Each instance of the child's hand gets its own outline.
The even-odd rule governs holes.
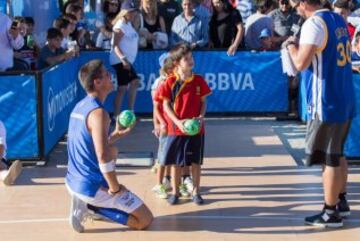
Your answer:
[[[154,128],[152,132],[153,132],[154,136],[155,135],[158,139],[160,135],[160,125],[158,124],[154,124]]]
[[[184,126],[185,119],[183,120],[179,120],[175,123],[178,128],[179,128],[182,133],[185,133]]]

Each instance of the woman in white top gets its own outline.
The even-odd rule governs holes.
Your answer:
[[[129,84],[128,103],[128,107],[130,110],[134,110],[137,89],[139,82],[139,78],[133,67],[138,51],[138,41],[139,37],[132,25],[132,22],[136,14],[137,8],[132,0],[125,0],[121,6],[121,10],[114,20],[112,46],[110,54],[110,63],[116,71],[117,75],[118,89],[114,104],[114,115],[116,116],[119,114],[123,97]]]

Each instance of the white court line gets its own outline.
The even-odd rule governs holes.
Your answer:
[[[174,215],[176,216],[155,217],[155,219],[174,220],[178,219],[179,220],[185,219],[188,220],[190,219],[195,220],[214,220],[212,219],[219,220],[259,220],[282,221],[303,221],[304,217],[277,217],[257,216],[255,217],[253,216],[205,216],[207,215],[201,216],[178,216]],[[42,223],[63,222],[67,222],[69,218],[49,218],[47,219],[34,219],[12,220],[7,220],[1,221],[0,219],[0,224],[11,224],[34,223]],[[347,223],[360,223],[360,219],[345,219],[344,222]]]

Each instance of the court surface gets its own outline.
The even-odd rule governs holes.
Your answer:
[[[27,240],[46,241],[127,240],[205,241],[256,240],[276,241],[287,240],[327,240],[357,240],[360,235],[360,166],[351,166],[351,173],[349,177],[349,199],[352,209],[352,216],[345,221],[344,228],[335,230],[310,227],[303,224],[303,218],[319,211],[322,207],[322,188],[319,168],[307,168],[302,166],[304,126],[288,122],[277,122],[270,118],[253,119],[240,119],[227,120],[211,119],[207,121],[206,156],[202,177],[202,189],[205,205],[199,207],[184,198],[179,205],[169,206],[165,200],[158,199],[150,190],[155,184],[155,174],[151,173],[149,167],[126,167],[118,168],[118,179],[143,199],[153,212],[155,219],[148,231],[132,231],[118,224],[88,220],[85,225],[86,232],[81,234],[75,233],[68,224],[67,218],[70,202],[64,183],[64,177],[66,173],[66,142],[61,142],[51,154],[49,163],[44,167],[27,167],[15,185],[11,187],[0,187],[0,241],[14,241]],[[152,125],[150,121],[140,121],[132,134],[118,144],[122,151],[133,152],[156,152],[157,140],[151,135]]]

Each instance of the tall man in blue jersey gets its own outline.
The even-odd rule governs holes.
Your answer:
[[[117,181],[115,170],[115,161],[117,154],[117,148],[113,145],[118,139],[128,133],[132,128],[122,129],[117,125],[114,131],[109,135],[110,118],[103,106],[104,101],[113,88],[109,72],[104,67],[100,60],[92,60],[86,64],[80,69],[79,76],[80,82],[88,95],[76,105],[70,116],[68,135],[68,169],[66,177],[66,185],[72,197],[71,207],[69,220],[71,225],[76,232],[84,232],[83,222],[91,213],[95,213],[113,221],[130,227],[136,229],[144,229],[149,226],[152,221],[153,217],[150,211],[137,196],[128,190]]]
[[[307,19],[302,27],[299,43],[295,37],[290,37],[284,44],[287,48],[296,69],[302,71],[302,78],[306,83],[306,91],[308,114],[308,121],[306,143],[307,165],[321,164],[323,168],[324,208],[319,214],[305,218],[306,224],[327,227],[343,227],[342,216],[350,215],[350,210],[345,197],[345,190],[347,179],[347,164],[343,154],[343,148],[351,120],[355,114],[355,102],[351,68],[350,43],[347,26],[343,18],[337,14],[322,8],[320,0],[290,0],[291,5],[297,10],[298,14]]]

